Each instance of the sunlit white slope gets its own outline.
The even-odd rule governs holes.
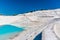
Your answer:
[[[60,18],[59,14],[60,16],[59,12],[60,14],[59,9],[55,9],[57,10],[45,10],[32,12],[27,13],[23,14],[19,15],[21,14],[14,16],[1,16],[0,19],[1,17],[1,21],[0,25],[10,24],[11,25],[15,25],[15,26],[20,28],[21,26],[24,27],[25,27],[25,31],[23,31],[23,32],[19,34],[20,35],[10,40],[32,40],[40,33],[44,30],[46,29],[44,28],[46,28],[52,23],[56,22],[56,21],[60,20],[59,18]],[[57,19],[58,17],[58,20]]]
[[[3,25],[11,23],[16,21],[19,20],[20,17],[14,16],[0,16],[0,25]]]
[[[60,38],[60,21],[57,21],[54,26],[54,31],[57,37]]]

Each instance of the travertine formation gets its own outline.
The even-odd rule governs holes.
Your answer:
[[[24,18],[22,18],[24,20],[27,19],[27,21],[25,21],[25,23],[22,21],[21,22],[23,22],[23,23],[19,23],[22,26],[27,28],[24,32],[21,33],[20,36],[16,37],[15,39],[12,40],[18,40],[18,39],[21,39],[21,40],[33,40],[36,37],[36,35],[38,35],[40,32],[43,32],[42,40],[50,40],[51,39],[51,40],[58,40],[58,38],[56,37],[56,35],[55,35],[53,30],[52,27],[49,26],[51,23],[53,26],[54,22],[59,21],[60,19],[59,19],[59,16],[60,16],[59,12],[60,13],[59,9],[56,9],[56,10],[43,10],[43,11],[30,12],[30,13],[26,13],[24,14]],[[24,39],[20,38],[23,37]],[[45,28],[47,28],[45,29]],[[49,31],[49,30],[51,30]],[[47,33],[45,34],[45,33]],[[51,35],[49,36],[49,35]],[[54,35],[52,36],[52,35]],[[14,24],[14,23],[13,23]],[[18,25],[18,24],[17,24]],[[44,29],[44,30],[43,29]],[[52,29],[52,30],[51,29]],[[49,33],[48,33],[49,32]]]
[[[54,34],[56,34],[54,31],[55,30],[53,25],[56,23],[54,22],[60,21],[60,9],[57,9],[53,10],[45,10],[32,12],[27,13],[23,14],[20,14],[14,17],[13,19],[16,18],[19,20],[15,20],[12,22],[8,22],[8,24],[18,26],[20,28],[19,26],[21,26],[25,28],[25,30],[19,34],[18,35],[18,36],[11,38],[13,39],[7,39],[10,40],[33,40],[38,34],[42,32],[42,36],[43,34],[42,39],[43,40],[57,40],[59,39],[55,36],[58,36]],[[5,16],[6,17],[8,17],[9,18],[8,16]],[[8,20],[10,21],[12,20]],[[4,18],[4,15],[3,17]],[[3,24],[2,23],[2,25],[3,25]],[[53,35],[53,36],[52,37],[52,35]],[[11,16],[10,19],[11,17],[12,18]],[[7,18],[6,18],[6,19],[7,19]],[[53,29],[54,29],[54,30],[53,30]]]

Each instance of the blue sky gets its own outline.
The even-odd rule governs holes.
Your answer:
[[[23,14],[23,13],[35,10],[48,9],[53,9],[60,8],[60,0],[0,0],[0,14],[4,15],[8,15],[21,14],[19,13]]]

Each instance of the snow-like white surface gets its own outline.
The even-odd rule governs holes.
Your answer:
[[[19,17],[15,16],[0,16],[0,25],[3,25],[11,23],[16,21],[19,20],[20,17],[18,16]]]
[[[55,39],[58,40],[56,37],[56,36],[53,32],[53,31],[50,27],[52,26],[48,24],[50,24],[55,22],[59,20],[60,20],[59,17],[60,19],[60,13],[59,15],[60,11],[59,9],[55,9],[57,10],[47,10],[39,11],[31,12],[23,14],[20,15],[20,14],[16,16],[0,16],[0,25],[9,24],[14,25],[20,27],[20,26],[25,27],[26,30],[20,33],[19,36],[18,36],[14,38],[9,40],[33,40],[35,37],[36,36],[40,33],[43,32],[43,38],[42,36],[43,39],[41,40],[55,40]],[[52,37],[52,35],[53,35],[53,36]],[[53,38],[54,38],[54,39],[53,39]]]
[[[54,26],[54,31],[57,37],[60,38],[60,21],[57,21]]]
[[[49,27],[45,29],[42,33],[42,40],[58,40],[58,39],[53,31],[53,28],[54,24],[55,23],[51,24],[48,26]]]

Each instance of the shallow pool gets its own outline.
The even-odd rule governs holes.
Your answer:
[[[12,38],[16,35],[25,30],[23,29],[25,28],[20,27],[22,28],[18,28],[12,25],[2,25],[4,26],[0,26],[0,40],[9,40],[7,39]]]
[[[23,28],[18,28],[12,25],[2,25],[4,26],[0,26],[0,35],[9,33],[16,32],[21,32],[25,29]]]

